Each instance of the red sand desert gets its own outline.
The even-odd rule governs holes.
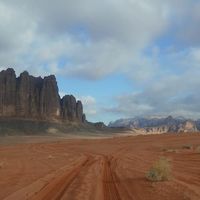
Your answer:
[[[55,200],[59,199],[74,200],[130,200],[200,200],[200,152],[196,150],[200,143],[200,134],[182,134],[177,135],[173,134],[167,134],[165,135],[158,135],[96,139],[70,139],[51,141],[52,140],[43,141],[45,140],[31,142],[32,140],[16,144],[12,143],[8,144],[1,144],[0,149],[0,199],[11,200]],[[150,182],[145,178],[145,174],[155,161],[162,156],[169,158],[172,166],[172,176],[171,180],[164,182]],[[182,147],[189,144],[193,147],[189,149]]]

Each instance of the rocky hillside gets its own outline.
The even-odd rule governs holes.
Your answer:
[[[58,88],[55,76],[53,75],[42,78],[40,77],[34,77],[30,75],[26,71],[22,73],[17,78],[15,72],[12,68],[9,68],[0,72],[0,118],[13,118],[32,119],[37,120],[58,121],[67,122],[69,121],[81,123],[85,122],[85,116],[83,113],[83,107],[81,101],[76,101],[75,97],[71,95],[66,95],[61,99],[58,92]]]
[[[199,123],[200,125],[199,121],[193,121],[188,119],[180,118],[174,118],[170,116],[169,117],[163,118],[140,118],[120,119],[109,123],[109,127],[123,127],[135,129],[141,129],[146,132],[149,133],[157,133],[176,132],[194,132],[198,131],[198,128],[200,128]]]

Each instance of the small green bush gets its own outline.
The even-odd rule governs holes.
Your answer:
[[[171,175],[171,167],[170,163],[168,159],[164,157],[160,158],[158,161],[157,160],[147,173],[146,176],[147,179],[151,181],[166,181],[170,179]]]

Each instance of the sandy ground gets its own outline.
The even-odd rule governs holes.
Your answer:
[[[119,200],[123,199],[142,200],[200,200],[200,153],[196,149],[200,144],[200,134],[190,134],[176,135],[172,134],[170,135],[158,135],[127,137],[121,137],[102,139],[69,139],[65,140],[60,138],[37,138],[9,139],[6,144],[6,138],[2,139],[0,147],[0,199],[13,200],[49,200],[53,199],[80,200]],[[145,178],[145,174],[155,161],[162,156],[169,158],[172,166],[173,175],[170,181],[162,182],[150,182]],[[192,145],[192,149],[185,149],[182,145]]]

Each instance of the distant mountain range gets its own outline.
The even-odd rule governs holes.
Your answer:
[[[200,120],[196,120],[186,119],[183,117],[178,117],[174,118],[171,116],[167,116],[169,117],[138,117],[126,119],[120,119],[113,122],[110,122],[108,126],[111,127],[117,128],[121,127],[135,129],[140,129],[145,132],[148,133],[154,132],[157,133],[176,132],[195,132],[200,131]]]

